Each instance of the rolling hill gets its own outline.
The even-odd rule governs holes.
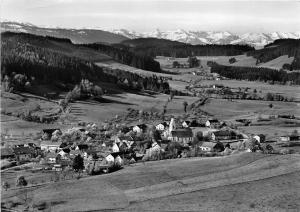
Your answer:
[[[95,29],[78,29],[56,28],[52,28],[40,27],[30,24],[21,23],[15,22],[1,22],[1,32],[7,31],[16,32],[22,32],[39,35],[45,36],[49,36],[61,38],[68,38],[74,43],[107,43],[109,44],[114,43],[118,43],[129,38],[122,35],[117,34],[106,31]]]
[[[105,175],[94,176],[77,180],[70,180],[53,183],[41,187],[34,188],[34,202],[52,202],[52,209],[56,211],[86,211],[103,210],[126,211],[143,211],[151,209],[151,211],[224,211],[285,211],[289,209],[296,210],[299,206],[299,185],[298,181],[300,168],[299,163],[299,155],[265,155],[257,153],[241,153],[231,156],[208,158],[194,158],[159,161],[135,164],[117,172]],[[279,197],[282,202],[277,202]]]

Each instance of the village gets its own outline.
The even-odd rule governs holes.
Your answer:
[[[63,130],[56,128],[43,129],[35,138],[22,144],[9,145],[10,135],[2,135],[1,160],[1,166],[3,177],[3,188],[7,189],[21,186],[12,179],[6,180],[5,174],[13,170],[18,179],[13,179],[19,182],[20,178],[25,180],[27,185],[35,186],[41,184],[55,182],[62,180],[85,177],[117,171],[137,163],[149,161],[194,157],[219,157],[246,152],[261,152],[265,154],[289,154],[295,151],[289,147],[293,141],[299,141],[299,134],[295,132],[289,136],[279,136],[274,140],[267,140],[265,135],[246,134],[229,126],[225,122],[212,117],[204,116],[200,118],[191,118],[184,120],[182,116],[178,117],[164,117],[164,121],[150,120],[133,125],[122,124],[121,118],[117,116],[113,121],[99,125],[95,123],[89,123],[81,122],[76,126]],[[32,176],[28,180],[25,175],[16,174],[19,170],[22,174],[28,172],[45,174],[49,177],[37,178]],[[138,110],[130,110],[127,115],[139,114]],[[150,114],[141,112],[144,117]]]

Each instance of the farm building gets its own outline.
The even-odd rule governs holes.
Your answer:
[[[184,121],[182,124],[183,127],[185,128],[190,127],[191,121]]]
[[[281,136],[280,135],[279,140],[283,142],[287,142],[290,141],[290,136]]]
[[[138,125],[137,125],[133,127],[133,131],[137,133],[141,133],[145,131],[147,127],[145,124],[140,124]]]
[[[15,155],[15,158],[20,161],[29,160],[34,157],[35,153],[35,150],[33,148],[27,147],[17,147],[13,148],[13,151]]]
[[[205,124],[206,127],[214,128],[220,126],[220,122],[216,119],[210,119],[206,121]]]
[[[55,151],[60,150],[60,147],[62,143],[60,142],[44,141],[42,141],[40,146],[41,148],[41,150],[48,151]]]
[[[168,140],[179,142],[180,142],[186,145],[187,144],[193,140],[193,133],[191,129],[190,128],[186,128],[184,129],[177,129],[173,131],[171,131],[170,136],[169,134]]]
[[[168,127],[168,124],[165,122],[161,123],[160,122],[157,126],[156,124],[156,130],[163,131]]]
[[[203,142],[201,146],[199,148],[203,151],[208,152],[213,151],[213,147],[215,146],[215,143],[211,142]]]
[[[212,132],[211,135],[212,140],[216,141],[219,140],[227,140],[236,139],[237,137],[235,133],[231,131],[225,130],[220,131]]]

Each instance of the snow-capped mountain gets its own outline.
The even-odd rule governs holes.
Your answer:
[[[118,34],[105,31],[97,29],[70,29],[62,28],[44,27],[40,27],[27,23],[22,23],[6,21],[7,22],[1,22],[1,32],[6,31],[18,32],[22,32],[39,35],[56,37],[63,38],[67,38],[71,39],[75,43],[94,43],[98,42],[101,43],[118,43],[128,39],[128,37],[122,36],[119,32]]]
[[[261,47],[267,44],[272,42],[277,39],[291,38],[296,39],[300,39],[300,32],[293,32],[295,33],[287,32],[283,32],[261,33],[247,33],[240,35],[225,31],[188,31],[180,29],[172,31],[162,31],[158,29],[152,32],[140,33],[133,31],[129,31],[125,29],[120,30],[114,30],[111,32],[125,36],[131,39],[151,37],[165,39],[182,42],[193,44],[248,44],[257,47]]]
[[[278,39],[287,38],[300,39],[300,31],[294,32],[283,32],[261,33],[247,33],[240,35],[225,31],[195,31],[179,29],[175,30],[164,31],[157,29],[151,32],[140,32],[124,29],[119,29],[110,31],[106,31],[98,29],[71,29],[47,27],[39,27],[29,23],[22,23],[5,21],[7,22],[1,22],[1,31],[25,32],[40,35],[47,35],[57,37],[62,37],[71,39],[75,43],[92,43],[96,42],[113,43],[118,43],[128,39],[144,38],[151,37],[165,39],[187,43],[194,44],[247,44],[259,48]]]

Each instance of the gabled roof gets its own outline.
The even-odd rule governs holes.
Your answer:
[[[143,129],[143,130],[147,128],[147,125],[143,124],[138,124],[140,125],[135,125],[141,129]]]
[[[216,144],[212,142],[203,142],[201,146],[202,147],[208,147],[212,149],[213,149]]]
[[[48,141],[43,141],[42,140],[41,145],[54,146],[59,146],[59,148],[62,143],[63,142],[54,142],[47,140]]]
[[[171,131],[171,136],[174,137],[193,137],[193,133],[191,129],[187,128],[188,129],[177,129],[173,131]]]
[[[233,136],[236,134],[234,132],[226,130],[221,130],[223,131],[217,131],[212,133],[216,136]]]
[[[45,129],[41,130],[43,131],[43,133],[51,134],[57,130],[61,131],[59,130],[61,129],[55,128],[51,129],[53,128],[49,129]]]
[[[15,147],[17,148],[13,148],[13,152],[17,155],[26,154],[34,154],[34,149],[33,149],[29,147]]]
[[[215,123],[220,122],[216,119],[209,119],[208,121],[211,123]]]

